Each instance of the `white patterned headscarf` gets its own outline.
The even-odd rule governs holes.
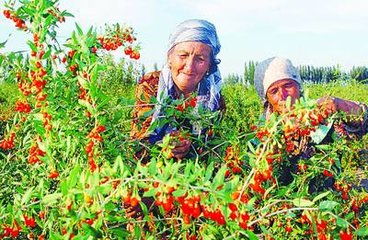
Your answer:
[[[197,90],[197,106],[201,106],[211,111],[215,111],[219,109],[221,82],[221,75],[217,66],[220,62],[216,57],[220,50],[221,46],[217,35],[215,26],[211,23],[205,20],[197,19],[191,19],[183,22],[178,25],[170,36],[167,53],[176,45],[183,42],[199,42],[209,45],[212,51],[212,55],[210,71],[203,78],[198,85]],[[160,74],[157,97],[158,103],[156,106],[153,118],[152,123],[163,115],[162,112],[162,106],[166,99],[174,96],[175,91],[174,84],[169,66],[166,63]],[[162,135],[167,130],[161,129],[156,129],[155,131],[157,135]]]

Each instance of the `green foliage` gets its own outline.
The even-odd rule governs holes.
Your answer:
[[[260,99],[257,94],[254,87],[246,87],[240,83],[235,85],[225,85],[222,92],[225,98],[226,110],[222,123],[222,125],[227,131],[242,132],[250,132],[251,126],[256,124],[262,112],[262,107]]]
[[[248,63],[246,62],[244,66],[244,77],[245,83],[246,83],[251,86],[255,85],[254,84],[254,80],[255,68],[257,64],[257,62],[252,61],[248,61]]]
[[[317,154],[312,158],[303,160],[307,168],[295,174],[293,183],[284,186],[278,182],[284,166],[289,166],[288,158],[298,150],[297,140],[299,136],[309,143],[311,136],[308,131],[322,127],[321,122],[311,123],[321,117],[314,112],[315,101],[302,100],[288,113],[273,116],[268,123],[255,130],[250,126],[257,122],[262,110],[260,101],[253,88],[238,84],[224,86],[223,93],[228,108],[220,125],[210,118],[216,115],[197,107],[196,98],[175,100],[164,106],[170,122],[183,131],[165,136],[162,142],[154,144],[144,141],[133,141],[129,135],[130,114],[134,101],[134,84],[137,74],[135,66],[123,61],[116,64],[109,55],[103,59],[100,51],[116,49],[122,45],[130,57],[139,58],[139,53],[131,48],[135,38],[132,28],[123,28],[118,24],[104,33],[103,37],[98,37],[95,28],[85,31],[76,23],[76,30],[63,46],[54,41],[57,27],[69,13],[60,11],[55,1],[17,1],[6,6],[10,20],[18,19],[18,27],[34,36],[28,43],[29,53],[19,58],[8,58],[0,64],[11,73],[5,76],[1,93],[9,104],[16,102],[16,110],[2,128],[0,158],[0,208],[0,238],[79,239],[185,239],[195,237],[207,239],[256,239],[258,234],[276,239],[298,239],[317,236],[337,239],[341,233],[366,237],[368,194],[360,188],[348,188],[366,174],[364,159],[357,161],[362,155],[360,150],[367,147],[367,137],[358,143],[337,138],[334,143],[315,146]],[[316,179],[318,184],[334,173],[340,189],[307,194],[309,180]],[[173,159],[171,149],[188,138],[192,143],[193,153],[182,159]],[[187,122],[200,125],[213,131],[212,136],[188,134]],[[136,160],[138,147],[147,149],[149,161],[145,163]],[[22,95],[14,91],[18,86]],[[141,217],[131,216],[143,213]]]
[[[0,82],[0,123],[12,119],[15,113],[15,102],[21,98],[21,94],[16,84],[12,83],[4,82]]]
[[[126,133],[130,130],[131,111],[135,100],[134,92],[136,83],[140,76],[139,69],[134,63],[123,58],[116,62],[111,54],[107,54],[100,58],[100,63],[107,67],[105,71],[101,72],[98,80],[101,91],[105,94],[107,99],[109,99],[108,103],[110,111],[106,111],[110,119],[117,123],[117,127],[121,129]]]
[[[368,88],[368,84],[362,84],[357,81],[351,79],[347,81],[343,80],[337,81],[333,81],[329,83],[315,84],[311,84],[307,83],[303,85],[304,90],[310,98],[316,99],[325,96],[332,96],[350,100],[364,103],[368,103],[367,94]]]
[[[357,81],[366,83],[368,78],[368,68],[365,66],[357,66],[359,67],[354,66],[350,71],[350,73],[349,73],[351,78],[357,80]]]

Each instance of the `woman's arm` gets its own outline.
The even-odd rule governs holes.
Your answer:
[[[333,97],[323,97],[317,101],[319,107],[324,108],[332,112],[336,112],[341,111],[346,113],[346,118],[344,122],[346,126],[345,127],[348,132],[360,135],[366,134],[368,130],[368,123],[367,119],[368,117],[367,106],[364,104],[339,98]]]

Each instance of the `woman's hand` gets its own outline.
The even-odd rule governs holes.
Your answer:
[[[176,159],[181,159],[185,157],[189,151],[191,146],[191,144],[190,140],[182,138],[176,144],[172,150],[173,157],[178,158]]]
[[[330,113],[334,113],[334,112],[338,111],[336,102],[336,98],[335,98],[328,96],[327,97],[323,97],[317,100],[317,106],[322,109],[324,109],[330,112]]]
[[[171,156],[169,157],[174,157],[178,159],[181,159],[185,157],[189,151],[191,146],[191,141],[188,139],[186,138],[189,136],[184,134],[178,130],[175,130],[170,133],[171,138],[172,137],[173,137],[173,141],[170,143],[174,146],[173,147],[171,150]]]

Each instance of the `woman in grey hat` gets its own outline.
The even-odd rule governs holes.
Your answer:
[[[195,100],[191,102],[194,109],[202,108],[213,112],[223,110],[225,106],[220,91],[222,82],[220,73],[217,66],[220,61],[216,57],[220,50],[220,45],[216,30],[214,25],[206,20],[196,19],[191,19],[183,22],[178,25],[170,36],[167,51],[167,62],[161,71],[149,73],[142,77],[137,87],[136,94],[136,103],[133,111],[133,115],[131,135],[132,139],[144,140],[152,144],[161,140],[165,135],[175,133],[178,131],[177,127],[170,123],[160,124],[161,120],[165,121],[168,102],[178,99],[188,99],[194,96]],[[172,156],[178,159],[185,157],[191,148],[191,143],[189,139],[184,139],[172,149]],[[204,130],[201,126],[187,126],[188,131],[196,135],[201,136],[205,135]],[[152,105],[152,99],[157,99],[157,103]],[[150,112],[153,114],[146,116]]]
[[[295,104],[295,100],[299,99],[302,95],[302,82],[299,74],[297,70],[289,59],[278,57],[273,57],[263,61],[256,66],[255,72],[254,83],[258,94],[263,101],[265,113],[266,118],[271,113],[276,112],[281,113],[286,111],[285,103],[287,98],[291,97],[291,105]],[[366,106],[359,103],[334,97],[325,97],[318,100],[318,105],[328,107],[332,112],[343,111],[349,114],[359,115],[363,113],[366,114]]]
[[[287,103],[287,99],[290,98],[291,106],[301,97],[303,92],[301,79],[297,70],[289,59],[278,57],[272,57],[261,62],[256,66],[254,79],[254,83],[258,94],[263,101],[264,105],[264,117],[267,121],[272,113],[283,113],[288,111]],[[297,164],[300,159],[309,159],[317,152],[312,144],[327,143],[333,141],[332,133],[336,133],[339,136],[344,136],[350,138],[360,137],[368,132],[368,119],[367,105],[360,103],[333,97],[323,97],[317,101],[317,107],[322,107],[330,112],[344,111],[348,115],[358,116],[362,118],[353,117],[354,121],[346,121],[342,123],[325,126],[326,130],[323,135],[313,139],[313,143],[303,141],[299,143],[298,149],[304,149],[304,150],[290,155],[289,164],[284,168],[279,181],[284,184],[290,184],[293,180],[293,174],[297,174]],[[312,180],[309,185],[309,191],[312,192],[316,191],[320,188],[332,188],[334,180],[329,178],[330,182],[324,182],[323,186],[318,186]],[[368,186],[363,186],[368,189]]]

